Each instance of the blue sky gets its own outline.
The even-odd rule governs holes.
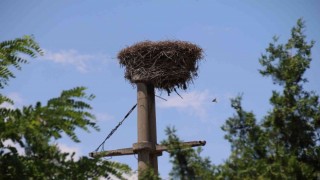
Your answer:
[[[209,156],[216,165],[223,162],[230,154],[230,145],[223,139],[224,133],[220,128],[228,117],[233,115],[229,99],[240,93],[244,94],[243,108],[254,111],[260,120],[271,107],[268,102],[272,90],[279,88],[273,85],[270,78],[264,78],[257,72],[260,67],[258,60],[274,35],[278,35],[281,42],[285,42],[290,35],[290,31],[300,17],[304,18],[307,28],[305,33],[309,40],[314,39],[316,43],[313,49],[311,68],[306,74],[309,81],[307,89],[320,93],[319,72],[320,60],[320,0],[219,0],[160,1],[152,0],[122,1],[92,1],[58,0],[54,1],[18,0],[1,0],[0,5],[0,41],[33,34],[46,53],[29,64],[24,66],[22,70],[16,73],[17,77],[2,92],[16,100],[16,107],[33,104],[37,101],[45,102],[49,99],[58,95],[62,90],[80,86],[88,86],[88,92],[96,95],[96,99],[92,101],[93,111],[96,115],[101,131],[88,134],[78,131],[82,142],[76,145],[66,138],[57,142],[64,150],[76,150],[79,155],[86,155],[95,149],[110,131],[123,117],[136,101],[136,90],[124,77],[124,69],[119,66],[116,57],[121,49],[143,40],[180,40],[189,41],[202,47],[205,52],[205,60],[201,62],[198,77],[186,92],[181,91],[182,99],[174,94],[168,97],[166,93],[157,92],[169,101],[167,103],[157,98],[157,116],[158,142],[165,138],[164,129],[169,125],[176,127],[179,135],[184,141],[197,140],[207,140],[203,155]],[[125,122],[106,144],[106,149],[113,149],[129,147],[137,141],[136,124],[136,111]],[[160,173],[165,178],[171,166],[168,162],[168,155],[164,154],[159,160]],[[114,160],[129,164],[136,171],[137,163],[134,156],[111,158]],[[212,98],[218,98],[218,103],[211,103]]]

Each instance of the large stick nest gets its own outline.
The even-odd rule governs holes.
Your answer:
[[[125,76],[131,83],[144,82],[153,84],[155,88],[168,91],[169,93],[177,88],[184,89],[184,91],[196,76],[197,78],[198,63],[203,57],[201,48],[191,43],[183,41],[159,41],[157,42],[145,41],[133,45],[124,49],[119,52],[118,57],[121,66],[126,66]]]

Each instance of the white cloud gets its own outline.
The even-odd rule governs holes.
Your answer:
[[[128,180],[138,180],[138,172],[136,171],[134,171],[129,174],[123,174],[123,177]],[[114,176],[115,175],[110,175],[110,178],[113,180],[118,180],[120,179]],[[105,178],[100,178],[100,180],[103,180],[107,178]]]
[[[102,62],[103,61],[107,61],[108,58],[107,55],[101,54],[82,54],[77,51],[77,50],[72,49],[70,50],[62,50],[58,52],[53,52],[48,50],[44,50],[45,54],[43,58],[44,60],[48,60],[58,64],[67,65],[71,65],[75,67],[76,69],[82,73],[87,73],[90,69],[90,62],[98,60]]]
[[[19,155],[23,155],[21,156],[25,155],[25,151],[24,148],[23,148],[17,143],[15,143],[11,140],[5,140],[3,143],[5,147],[15,147]]]
[[[196,91],[192,91],[194,92],[190,92],[181,94],[183,98],[182,100],[181,97],[177,96],[172,96],[168,98],[167,97],[167,101],[159,101],[159,107],[164,108],[175,108],[187,111],[200,117],[205,117],[207,113],[206,112],[206,105],[212,102],[212,98],[207,91],[200,92]]]
[[[14,105],[11,104],[6,102],[1,104],[0,103],[0,108],[15,109],[16,109],[17,105],[19,107],[23,105],[24,101],[20,94],[16,92],[12,92],[6,95],[6,96],[14,102]]]
[[[135,172],[131,173],[133,174],[127,175],[124,177],[127,178],[129,180],[138,180],[138,175],[137,171]]]
[[[9,103],[5,102],[1,104],[0,103],[0,108],[11,109],[15,109],[15,106]]]
[[[96,118],[98,122],[105,122],[114,120],[114,117],[107,113],[95,113]]]
[[[82,154],[80,149],[77,147],[71,147],[65,144],[59,143],[57,143],[58,148],[63,152],[73,154],[71,153],[75,152],[75,157],[74,155],[75,160],[78,160],[81,155]],[[15,143],[11,140],[5,140],[3,143],[5,147],[15,147],[18,152],[18,154],[24,156],[25,154],[25,150],[17,143]],[[70,159],[71,158],[71,154],[68,158]]]
[[[74,155],[75,160],[78,160],[81,155],[82,154],[80,149],[77,147],[71,147],[65,144],[61,143],[57,143],[57,145],[62,152],[73,154],[71,153],[75,152],[75,157]],[[72,156],[68,157],[68,158],[72,158],[70,157]]]

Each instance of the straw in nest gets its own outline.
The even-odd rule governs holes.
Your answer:
[[[125,77],[132,83],[143,82],[148,83],[152,83],[156,89],[165,90],[169,93],[178,88],[185,90],[195,77],[197,77],[198,63],[203,57],[201,48],[191,43],[183,41],[159,41],[157,42],[145,41],[133,45],[124,49],[119,52],[118,57],[121,66],[126,66]]]

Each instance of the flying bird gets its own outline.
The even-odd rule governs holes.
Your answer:
[[[213,102],[217,102],[217,98],[215,98],[211,101]]]

